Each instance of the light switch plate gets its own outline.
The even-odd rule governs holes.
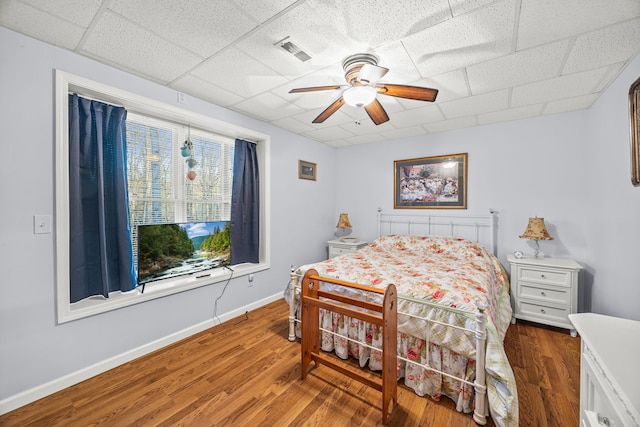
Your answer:
[[[52,220],[51,215],[34,215],[34,234],[47,234],[52,232]]]

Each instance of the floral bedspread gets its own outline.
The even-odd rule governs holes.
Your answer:
[[[479,244],[460,238],[439,236],[389,235],[380,238],[360,250],[321,262],[300,267],[297,271],[302,275],[310,268],[316,269],[319,275],[382,288],[391,283],[396,284],[398,295],[398,349],[399,355],[473,381],[475,377],[475,336],[459,330],[415,319],[402,314],[407,313],[464,327],[474,330],[477,307],[484,306],[487,319],[486,377],[490,411],[496,425],[518,426],[518,405],[515,378],[504,351],[503,338],[511,318],[508,281],[500,263],[491,253]],[[398,368],[399,376],[404,377],[405,384],[421,396],[428,395],[438,401],[443,394],[454,400],[459,411],[473,412],[473,387],[409,363],[401,361]],[[374,325],[333,313],[322,312],[321,327],[366,343],[381,349],[381,335]],[[381,369],[380,353],[331,334],[322,333],[322,348],[344,358],[351,356],[358,358],[362,367],[368,363],[371,369]],[[380,295],[324,283],[324,288],[370,301],[381,302]],[[443,305],[454,310],[444,311],[436,308]]]

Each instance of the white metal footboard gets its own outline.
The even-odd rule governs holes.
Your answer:
[[[486,326],[487,316],[485,312],[486,307],[478,307],[478,311],[475,315],[475,329],[470,329],[402,312],[399,308],[398,314],[450,328],[454,328],[475,335],[476,359],[476,374],[474,382],[450,374],[437,369],[429,365],[422,364],[399,355],[397,358],[407,363],[413,364],[474,387],[475,393],[475,406],[473,418],[476,423],[483,425],[487,422],[488,407],[485,364],[486,360]],[[295,329],[296,322],[301,322],[296,315],[297,302],[300,295],[300,281],[302,276],[296,273],[292,267],[289,288],[290,305],[289,320],[289,334],[288,339],[292,341],[296,340]],[[346,336],[340,335],[341,338],[374,350],[381,350]],[[447,307],[434,306],[438,309],[454,312],[461,312],[457,309],[453,311]],[[337,335],[335,332],[321,329],[325,332]],[[406,299],[399,295],[397,299]]]

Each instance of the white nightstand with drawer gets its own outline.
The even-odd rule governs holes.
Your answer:
[[[328,254],[329,258],[332,258],[341,255],[354,252],[359,249],[364,247],[369,243],[356,239],[337,239],[328,241]]]
[[[569,259],[524,257],[519,259],[509,253],[507,258],[511,266],[511,296],[513,308],[512,324],[517,318],[569,329],[572,336],[576,336],[576,331],[569,319],[569,314],[577,313],[578,289],[578,277],[582,266],[573,260]]]

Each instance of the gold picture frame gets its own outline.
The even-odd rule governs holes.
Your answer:
[[[404,208],[411,209],[467,209],[467,163],[468,153],[461,153],[448,155],[418,158],[394,161],[394,209],[400,209]]]
[[[298,175],[299,179],[303,179],[317,181],[317,165],[318,164],[306,161],[300,160],[299,159]]]
[[[634,186],[640,186],[640,77],[630,86],[629,95],[630,134],[631,152],[631,181]]]

